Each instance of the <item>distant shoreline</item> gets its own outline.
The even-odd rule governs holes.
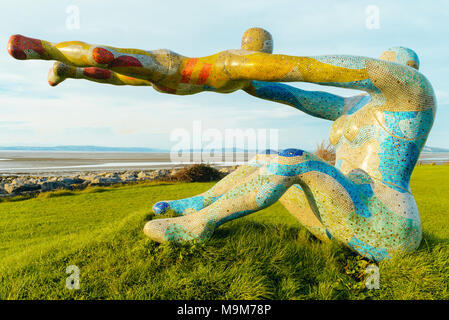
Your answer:
[[[87,172],[104,172],[131,171],[162,169],[174,169],[198,163],[208,163],[213,166],[219,168],[229,167],[241,165],[253,157],[255,153],[226,153],[227,159],[223,155],[210,157],[208,153],[204,153],[202,158],[200,153],[187,153],[189,159],[172,159],[170,153],[164,152],[109,152],[91,151],[87,152],[71,151],[67,152],[63,151],[0,151],[0,176],[21,175],[64,176],[77,174],[81,174]],[[449,162],[449,153],[423,152],[420,157],[418,164],[432,163],[441,164]]]

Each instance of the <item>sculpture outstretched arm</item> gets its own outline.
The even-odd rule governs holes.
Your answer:
[[[409,99],[413,94],[418,98],[425,91],[431,92],[431,87],[427,79],[415,69],[392,62],[359,56],[333,55],[313,57],[301,57],[257,52],[243,55],[232,55],[226,59],[225,70],[231,80],[255,80],[273,82],[307,82],[366,91],[371,94],[381,94],[385,97],[395,100],[400,97],[401,101],[405,94]],[[416,90],[411,91],[410,86],[416,83]]]
[[[78,79],[83,79],[95,82],[116,85],[145,86],[152,86],[153,84],[149,81],[131,77],[106,69],[95,67],[88,67],[86,68],[70,66],[61,62],[55,62],[48,72],[48,81],[51,86],[56,86],[67,78]]]
[[[286,84],[260,81],[252,81],[249,87],[243,90],[256,97],[267,100],[281,103],[289,105],[310,115],[320,118],[333,121],[340,117],[345,111],[359,103],[364,103],[365,97],[370,98],[366,95],[360,95],[348,98],[325,92],[317,91],[306,91]]]

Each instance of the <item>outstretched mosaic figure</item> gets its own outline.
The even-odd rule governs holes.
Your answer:
[[[278,200],[311,232],[320,239],[339,241],[365,257],[378,261],[402,252],[413,251],[419,246],[422,235],[420,216],[409,186],[409,179],[432,126],[436,108],[435,96],[430,82],[418,70],[418,57],[412,50],[400,47],[389,49],[378,59],[350,55],[298,56],[272,54],[272,37],[264,29],[252,28],[244,33],[241,50],[227,50],[207,57],[189,58],[167,50],[146,51],[137,49],[123,49],[74,41],[55,43],[15,35],[10,38],[8,48],[11,55],[18,59],[34,59],[57,60],[49,72],[49,83],[54,86],[67,78],[80,78],[98,82],[119,85],[147,85],[166,93],[184,95],[207,91],[227,93],[241,89],[256,97],[286,104],[316,117],[333,121],[329,139],[336,149],[336,165],[332,166],[315,155],[299,149],[288,149],[277,153],[267,152],[256,156],[252,161],[233,172],[205,193],[186,199],[158,202],[153,209],[157,215],[173,209],[180,217],[151,220],[144,227],[145,234],[157,242],[178,242],[209,239],[217,227],[226,222],[268,207]],[[306,91],[278,82],[308,82],[331,86],[361,90],[366,93],[347,98],[323,92]]]

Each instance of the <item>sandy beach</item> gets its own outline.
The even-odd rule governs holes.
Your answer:
[[[99,172],[135,170],[164,169],[172,169],[199,162],[201,161],[193,161],[194,156],[188,161],[182,161],[172,160],[169,153],[157,153],[147,152],[137,153],[131,152],[53,152],[31,151],[0,151],[0,175],[29,175],[33,174],[44,175],[72,175],[77,173],[92,172]],[[207,162],[216,167],[227,167],[242,164],[254,155],[253,154],[235,154],[233,160],[226,159],[222,157],[209,157]],[[441,164],[449,162],[449,153],[422,153],[419,162]]]
[[[168,169],[176,168],[200,162],[192,160],[200,157],[191,158],[190,161],[184,161],[172,160],[169,153],[153,153],[149,152],[145,153],[123,152],[52,152],[30,151],[0,151],[0,175],[29,175],[33,174],[44,175],[72,175],[77,173],[92,172],[122,171],[131,170]],[[207,162],[216,167],[223,167],[243,164],[253,154],[235,154],[234,161],[220,157],[209,157]]]

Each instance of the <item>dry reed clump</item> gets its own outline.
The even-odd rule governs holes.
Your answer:
[[[332,165],[335,165],[336,157],[335,149],[331,143],[329,141],[323,140],[319,144],[318,143],[315,151],[315,155],[316,155]]]
[[[186,182],[207,182],[217,180],[221,178],[222,176],[221,172],[215,168],[210,166],[209,164],[205,164],[201,163],[202,164],[196,164],[180,169],[170,176],[169,180],[173,181]]]

